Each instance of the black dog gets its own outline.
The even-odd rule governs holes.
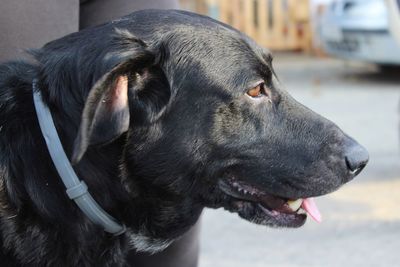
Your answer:
[[[209,18],[182,11],[164,11],[149,10],[134,13],[117,21],[69,35],[53,42],[34,52],[35,62],[11,62],[0,66],[0,196],[1,264],[7,266],[118,266],[124,264],[124,255],[130,246],[139,251],[157,251],[165,247],[194,225],[204,207],[225,208],[252,222],[273,226],[298,227],[304,224],[307,216],[288,204],[288,200],[305,199],[334,191],[361,171],[368,159],[368,153],[332,123],[299,104],[280,88],[273,70],[270,53],[236,30]],[[50,109],[63,146],[73,163],[77,175],[86,182],[92,195],[102,208],[129,228],[125,235],[113,236],[91,222],[68,197],[52,162],[39,126],[32,98],[33,79],[38,80],[37,87]]]

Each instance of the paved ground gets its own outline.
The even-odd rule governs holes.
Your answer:
[[[278,75],[288,91],[299,101],[335,122],[345,131],[367,147],[370,153],[370,163],[360,176],[337,192],[317,199],[324,221],[320,225],[309,220],[303,228],[295,230],[270,229],[250,224],[237,216],[222,210],[207,210],[203,217],[201,267],[251,267],[280,266],[285,267],[310,266],[364,266],[400,266],[400,171],[398,117],[398,105],[400,98],[400,74],[384,75],[369,66],[356,65],[330,59],[317,59],[301,56],[284,54],[276,55],[274,60]]]

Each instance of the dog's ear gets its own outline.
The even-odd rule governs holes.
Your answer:
[[[136,43],[135,47],[129,53],[125,53],[123,59],[119,58],[112,58],[111,61],[122,61],[115,66],[98,80],[90,90],[86,100],[82,115],[81,122],[75,142],[71,160],[73,164],[79,162],[89,145],[109,142],[115,139],[128,130],[130,119],[129,104],[128,97],[131,84],[136,82],[136,73],[145,67],[151,65],[154,61],[154,54],[148,50],[140,43]]]

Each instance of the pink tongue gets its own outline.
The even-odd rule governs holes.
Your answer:
[[[314,198],[305,198],[307,199],[303,199],[303,201],[301,207],[311,216],[313,220],[319,223],[322,221],[322,217],[314,200]]]

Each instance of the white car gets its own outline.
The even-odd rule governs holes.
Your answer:
[[[397,42],[391,30],[392,28],[389,22],[389,11],[387,3],[383,0],[338,0],[332,2],[327,8],[322,18],[320,29],[320,34],[324,48],[328,54],[345,59],[351,59],[375,63],[382,65],[400,65],[400,42]],[[393,1],[391,4],[398,8],[399,0],[386,0]]]
[[[387,6],[388,6],[389,16],[389,20],[390,28],[391,32],[395,38],[396,38],[399,45],[400,45],[400,0],[386,0]]]

